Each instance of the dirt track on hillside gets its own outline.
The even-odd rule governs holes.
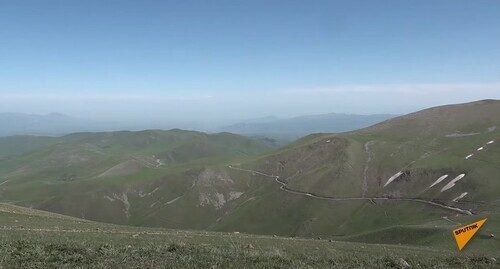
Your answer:
[[[296,195],[300,195],[312,198],[317,199],[332,201],[345,201],[364,200],[369,201],[373,203],[378,200],[395,201],[417,202],[426,204],[442,208],[448,210],[460,213],[466,215],[474,215],[470,211],[456,207],[454,207],[431,201],[422,199],[414,198],[405,198],[383,197],[346,197],[340,198],[323,196],[297,190],[292,190],[287,187],[285,182],[281,181],[279,176],[270,175],[257,171],[239,168],[230,165],[227,167],[234,170],[238,170],[260,175],[266,177],[273,178],[276,182],[280,184],[280,190]]]

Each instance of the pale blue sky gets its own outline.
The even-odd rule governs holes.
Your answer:
[[[500,99],[500,0],[459,0],[275,1],[236,1],[207,1],[43,0],[2,0],[0,4],[0,111],[43,113],[55,111],[77,116],[111,118],[136,117],[180,118],[257,117],[268,115],[288,116],[332,112],[363,113],[403,113],[434,105],[490,98]]]

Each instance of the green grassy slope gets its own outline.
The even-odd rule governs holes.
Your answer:
[[[417,268],[495,268],[499,266],[499,252],[460,252],[444,247],[428,247],[397,245],[371,244],[297,238],[261,236],[242,234],[171,230],[120,226],[88,221],[0,203],[0,267],[5,268],[199,268],[402,268],[407,265]]]
[[[500,118],[496,117],[500,112],[500,101],[482,101],[474,103],[431,109],[394,119],[360,131],[340,134],[323,134],[311,135],[255,160],[234,166],[234,168],[252,170],[271,176],[267,177],[255,173],[238,171],[238,177],[247,177],[249,181],[258,179],[268,183],[254,199],[245,202],[237,212],[222,221],[221,229],[237,229],[241,227],[252,227],[256,232],[298,235],[350,235],[408,225],[421,225],[443,217],[450,218],[462,213],[424,202],[430,202],[465,210],[479,217],[492,215],[497,218],[499,209],[500,188],[498,179],[500,154]],[[451,188],[441,191],[453,179],[461,174],[465,175]],[[278,189],[282,186],[272,176],[279,176],[279,180],[285,184],[287,189],[298,193],[288,193]],[[336,198],[341,200],[319,199],[305,195],[307,193],[326,198]],[[449,175],[443,181],[429,188],[442,175]],[[390,178],[399,172],[400,176],[384,187]],[[395,199],[417,199],[418,201],[385,200],[382,198]],[[265,218],[254,218],[260,212]],[[464,158],[473,153],[472,158]]]
[[[211,134],[178,130],[163,131],[157,130],[136,132],[80,133],[59,138],[57,143],[17,156],[9,157],[0,162],[0,199],[17,204],[94,220],[125,224],[204,229],[211,225],[223,214],[220,208],[238,197],[247,188],[245,184],[227,177],[217,166],[224,165],[230,161],[246,159],[269,150],[268,146],[244,137],[227,133]]]
[[[36,150],[40,148],[54,144],[58,142],[59,138],[55,137],[33,136],[11,136],[9,137],[0,137],[0,159],[6,157],[20,155],[32,151]]]
[[[455,105],[449,105],[431,108],[420,111],[392,119],[386,121],[361,130],[362,133],[381,134],[395,137],[410,138],[420,138],[432,136],[470,134],[485,132],[497,129],[498,125],[498,118],[495,116],[500,114],[500,100],[483,100],[481,101]]]

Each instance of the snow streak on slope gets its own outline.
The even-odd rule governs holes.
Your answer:
[[[390,184],[390,183],[396,179],[400,176],[401,176],[403,172],[401,171],[397,173],[390,178],[388,180],[385,184],[384,187],[385,187]]]
[[[465,197],[468,193],[469,192],[465,192],[463,193],[459,196],[452,200],[454,202],[456,202],[461,199]]]
[[[455,186],[456,181],[457,182],[464,177],[465,177],[465,174],[461,174],[459,175],[452,180],[446,185],[441,189],[441,192],[443,192]]]
[[[448,177],[448,175],[444,175],[439,178],[426,189],[429,189],[438,184]]]

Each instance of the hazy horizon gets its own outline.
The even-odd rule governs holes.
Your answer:
[[[331,113],[366,114],[403,114],[434,106],[488,99],[500,99],[500,17],[500,3],[496,1],[394,1],[375,2],[367,1],[253,1],[244,2],[222,1],[143,2],[127,1],[95,1],[73,2],[52,0],[45,1],[1,1],[0,6],[0,34],[3,38],[0,48],[0,111],[43,114],[57,112],[86,119],[119,121],[164,120],[188,121],[252,119],[268,116],[287,117]]]
[[[124,95],[106,96],[98,95],[94,96],[46,95],[32,96],[20,95],[2,96],[0,113],[18,113],[44,115],[52,113],[59,113],[77,118],[99,121],[143,121],[141,120],[178,122],[189,121],[213,121],[232,122],[240,120],[249,120],[267,117],[287,118],[334,113],[345,114],[368,115],[382,114],[401,115],[436,106],[470,102],[486,99],[500,99],[500,86],[494,85],[483,86],[479,91],[471,90],[466,86],[442,85],[443,96],[439,96],[436,92],[432,92],[433,88],[438,86],[424,86],[430,89],[426,92],[410,92],[406,86],[400,88],[404,90],[400,93],[394,91],[395,87],[387,91],[381,90],[370,91],[374,87],[360,87],[361,91],[354,90],[350,92],[351,97],[343,96],[337,99],[334,95],[343,95],[342,89],[319,89],[313,94],[297,91],[285,93],[275,92],[267,93],[269,100],[262,100],[257,96],[235,96],[230,100],[224,100],[212,96],[197,100],[183,97],[169,98],[158,96],[130,96]],[[288,99],[298,99],[299,108],[294,110],[287,102]],[[197,107],[197,114],[190,110],[191,114],[183,114],[188,108]],[[245,104],[236,103],[241,99],[245,100]],[[433,100],[428,99],[428,95],[433,95]],[[471,85],[470,89],[478,89]],[[282,100],[277,100],[280,95]],[[252,102],[257,103],[253,107]],[[462,92],[457,93],[454,89]]]

